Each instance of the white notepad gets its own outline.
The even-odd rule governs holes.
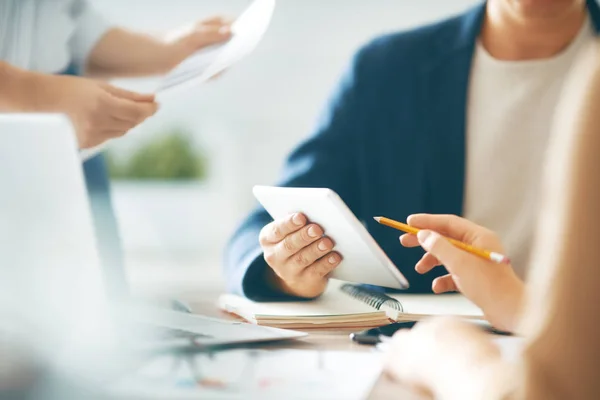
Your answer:
[[[269,326],[294,329],[323,328],[365,328],[385,325],[393,321],[412,321],[435,315],[450,315],[465,318],[483,319],[482,311],[470,301],[460,294],[438,295],[403,294],[397,295],[384,295],[363,290],[356,286],[332,280],[326,292],[316,300],[295,302],[269,302],[263,303],[255,302],[239,296],[228,294],[222,295],[218,301],[219,307],[225,311],[235,314],[252,323]]]

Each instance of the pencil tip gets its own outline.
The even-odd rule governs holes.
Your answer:
[[[373,217],[373,219],[379,223],[382,217]]]

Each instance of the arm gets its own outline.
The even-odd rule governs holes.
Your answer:
[[[409,333],[403,332],[395,337],[387,368],[392,375],[406,383],[428,390],[443,399],[496,399],[512,397],[535,400],[558,399],[591,399],[600,396],[600,341],[600,322],[597,309],[600,301],[598,261],[600,257],[598,242],[600,235],[600,170],[598,166],[600,116],[596,110],[600,100],[600,57],[597,43],[572,73],[565,87],[554,128],[553,145],[549,154],[544,194],[538,229],[526,304],[523,312],[519,331],[526,340],[526,346],[518,365],[513,365],[501,360],[489,337],[454,321],[434,320]]]
[[[519,393],[527,399],[599,398],[600,394],[600,381],[597,376],[600,369],[600,320],[598,315],[600,270],[598,266],[600,251],[598,244],[600,237],[600,170],[597,165],[600,146],[598,103],[600,105],[600,60],[598,42],[593,47],[572,73],[562,97],[552,146],[549,153],[551,162],[548,166],[542,218],[538,227],[537,249],[534,253],[529,305],[522,322],[521,333],[529,338],[520,373],[524,381]]]
[[[165,40],[146,34],[129,31],[121,28],[113,28],[104,35],[93,49],[87,63],[86,75],[104,77],[144,76],[162,74],[166,73],[194,52],[203,48],[226,41],[230,38],[229,22],[220,18],[213,18],[206,21],[198,23],[172,40]]]
[[[32,88],[34,78],[36,74],[29,72],[13,66],[0,60],[0,112],[28,112],[35,111],[33,100],[27,101],[25,94]]]
[[[437,399],[493,399],[505,397],[513,387],[506,379],[511,368],[501,359],[499,350],[488,335],[478,328],[453,319],[433,319],[419,324],[412,330],[400,332],[394,337],[386,368],[392,376],[418,388],[432,391]],[[420,273],[426,273],[437,266],[444,265],[450,273],[433,280],[433,289],[435,293],[459,291],[481,308],[489,322],[503,330],[513,331],[519,318],[524,287],[509,264],[497,264],[464,251],[452,245],[445,237],[450,237],[475,246],[503,253],[499,239],[489,230],[456,216],[418,214],[409,217],[408,224],[422,229],[417,236],[403,235],[401,241],[403,245],[411,247],[421,245],[427,252],[414,268]]]
[[[149,35],[111,26],[91,6],[86,0],[78,0],[72,8],[71,13],[76,22],[76,29],[70,44],[72,54],[75,62],[85,75],[102,78],[144,76],[162,74],[168,71],[194,52],[205,47],[226,41],[230,38],[231,34],[229,29],[230,21],[220,18],[212,18],[198,23],[182,31],[170,40],[166,40]]]
[[[299,146],[287,160],[279,185],[291,187],[329,187],[336,191],[354,212],[359,209],[360,187],[356,187],[358,174],[356,160],[358,152],[358,138],[367,127],[364,105],[373,98],[368,81],[369,75],[364,65],[366,57],[363,50],[356,56],[319,124],[315,134]],[[259,235],[263,227],[273,220],[264,209],[258,208],[244,222],[234,235],[226,249],[225,260],[225,270],[229,290],[254,299],[265,299],[282,297],[281,292],[268,283],[267,273],[271,270],[265,262],[259,240]]]
[[[87,148],[95,146],[109,139],[122,135],[156,112],[157,107],[152,96],[134,93],[111,86],[106,83],[79,77],[50,75],[22,70],[0,60],[0,112],[23,112],[62,113],[67,115],[74,126],[80,148]]]

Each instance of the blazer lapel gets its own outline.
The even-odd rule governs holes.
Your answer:
[[[600,34],[600,8],[597,2],[597,0],[586,0],[586,3],[592,24],[595,31],[597,35]]]

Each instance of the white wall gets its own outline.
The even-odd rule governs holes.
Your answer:
[[[174,243],[207,242],[201,232],[216,223],[214,215],[227,214],[222,231],[211,239],[208,253],[215,255],[220,252],[227,232],[232,231],[234,222],[253,204],[250,188],[255,183],[273,183],[286,153],[298,140],[310,132],[313,122],[342,69],[355,49],[369,39],[381,33],[409,28],[460,12],[479,2],[470,0],[279,0],[272,25],[264,41],[253,55],[216,82],[163,104],[158,115],[114,146],[118,150],[126,153],[147,136],[165,126],[179,125],[190,128],[211,151],[214,174],[206,189],[215,195],[208,196],[217,200],[193,206],[193,202],[174,211],[165,204],[150,206],[152,199],[148,199],[148,208],[117,190],[116,195],[126,243],[131,247],[145,244],[170,246]],[[118,24],[147,31],[161,32],[191,21],[217,14],[236,15],[250,2],[242,0],[93,0],[97,8]],[[168,236],[174,239],[168,244],[158,239],[151,243],[140,234],[139,221],[146,217],[151,226],[159,213],[163,213],[162,219],[181,220],[183,215],[194,215],[193,221],[205,221],[193,234],[188,228],[177,229],[177,222],[169,225],[169,232],[161,232],[161,237]],[[153,88],[153,81],[121,81],[126,86],[141,90]],[[156,221],[155,230],[160,232],[160,224]],[[131,217],[134,210],[139,217]]]

